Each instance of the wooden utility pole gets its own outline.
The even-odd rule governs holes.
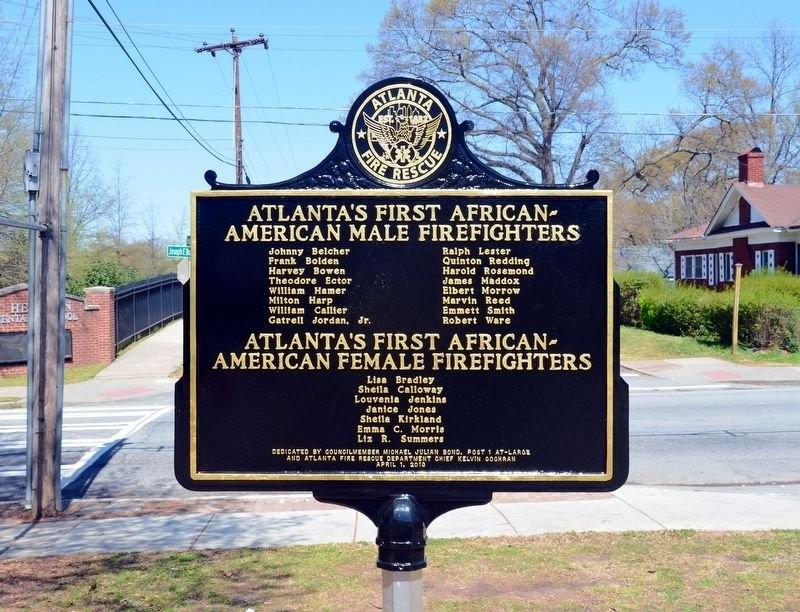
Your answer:
[[[44,40],[40,42],[43,54],[40,178],[38,204],[38,222],[47,228],[36,241],[35,276],[28,281],[36,286],[34,310],[29,315],[29,325],[33,331],[33,375],[30,380],[32,422],[31,509],[34,517],[53,516],[61,510],[61,426],[63,399],[63,371],[65,348],[64,313],[65,303],[65,225],[68,182],[68,129],[73,0],[46,0],[42,2]]]
[[[734,300],[732,318],[732,353],[736,354],[738,350],[739,316],[741,285],[742,264],[740,263],[735,264],[734,287]]]
[[[262,45],[268,50],[268,42],[261,33],[258,38],[242,41],[238,40],[234,29],[231,29],[231,42],[214,45],[203,43],[202,47],[194,49],[199,53],[206,51],[211,53],[212,57],[216,56],[216,51],[226,51],[232,55],[233,61],[234,117],[234,140],[236,156],[236,184],[243,184],[244,180],[243,151],[243,144],[241,122],[240,90],[239,83],[239,57],[245,47],[256,45]]]

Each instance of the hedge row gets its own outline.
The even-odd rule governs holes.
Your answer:
[[[729,345],[732,340],[733,290],[718,291],[686,285],[669,283],[656,274],[627,272],[615,276],[620,288],[622,324],[640,327],[660,333],[683,336]],[[739,316],[739,344],[755,349],[779,348],[791,352],[800,352],[800,277],[783,272],[771,274],[751,274],[742,279]]]

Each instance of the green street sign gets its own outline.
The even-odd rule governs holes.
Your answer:
[[[189,246],[181,245],[167,245],[167,257],[172,258],[189,258],[191,250]]]

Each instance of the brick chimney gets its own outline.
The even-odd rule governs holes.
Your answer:
[[[738,156],[739,166],[739,181],[747,184],[751,186],[764,186],[764,155],[760,148],[755,147],[747,151],[745,151]]]

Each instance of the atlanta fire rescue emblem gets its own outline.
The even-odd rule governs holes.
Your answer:
[[[452,143],[452,128],[450,116],[441,100],[431,91],[419,85],[405,81],[379,87],[369,93],[355,109],[350,132],[351,146],[362,169],[371,177],[383,183],[394,186],[412,186],[431,179],[442,167],[447,160]]]

